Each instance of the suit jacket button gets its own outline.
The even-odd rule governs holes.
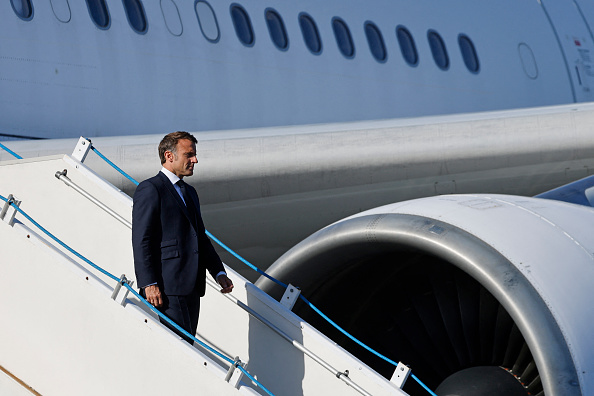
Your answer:
[[[198,250],[194,249],[194,253],[197,254],[198,254]]]

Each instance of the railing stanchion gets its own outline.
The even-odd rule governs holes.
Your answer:
[[[300,288],[296,287],[291,284],[289,284],[284,293],[280,301],[280,303],[288,309],[288,310],[292,310],[295,304],[298,299],[301,292]]]
[[[81,136],[72,154],[72,157],[82,163],[84,162],[88,154],[92,147],[91,139],[87,139]]]
[[[134,281],[131,281],[126,278],[125,274],[122,274],[118,282],[114,288],[114,290],[111,296],[111,298],[115,301],[117,301],[117,298],[120,291],[123,285],[126,284],[133,286]],[[121,298],[119,302],[123,307],[130,289],[126,288],[122,298]]]
[[[240,381],[243,375],[243,371],[235,369],[240,366],[245,369],[246,364],[242,362],[238,356],[236,356],[234,361],[231,365],[226,375],[225,380],[227,382],[234,386],[235,388],[239,388]],[[231,381],[234,376],[235,378],[233,382]]]
[[[17,199],[11,194],[10,194],[2,209],[0,213],[0,220],[4,221],[12,227],[14,225],[14,221],[17,210],[16,208],[20,206],[21,201]]]
[[[407,366],[401,362],[399,362],[390,380],[393,383],[401,389],[402,389],[411,372],[411,369]]]

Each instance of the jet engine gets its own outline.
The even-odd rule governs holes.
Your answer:
[[[408,365],[416,376],[440,396],[499,395],[594,395],[594,231],[594,208],[536,198],[496,195],[452,195],[427,198],[384,206],[347,218],[322,229],[291,249],[269,268],[268,273],[279,280],[300,287],[302,294],[339,325],[363,342],[388,358]],[[293,311],[389,379],[396,367],[367,351],[336,330],[300,300]],[[256,285],[279,299],[284,290],[265,277]],[[426,391],[409,378],[403,389],[411,395],[428,395]]]

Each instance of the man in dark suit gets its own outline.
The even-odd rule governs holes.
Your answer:
[[[200,305],[200,297],[204,296],[206,269],[215,278],[222,288],[220,292],[227,293],[233,289],[233,284],[226,274],[222,263],[205,233],[204,225],[202,221],[198,196],[195,189],[182,180],[184,176],[191,176],[197,162],[195,137],[187,132],[174,132],[165,136],[159,144],[159,155],[162,165],[161,171],[155,176],[140,183],[135,192],[133,199],[132,224],[132,241],[137,282],[143,296],[152,304],[185,330],[194,335],[197,327]],[[168,325],[188,342],[193,342]]]

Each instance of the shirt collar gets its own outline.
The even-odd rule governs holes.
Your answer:
[[[175,186],[178,181],[181,180],[179,177],[172,172],[167,169],[163,167],[162,166],[161,171],[169,180]]]

